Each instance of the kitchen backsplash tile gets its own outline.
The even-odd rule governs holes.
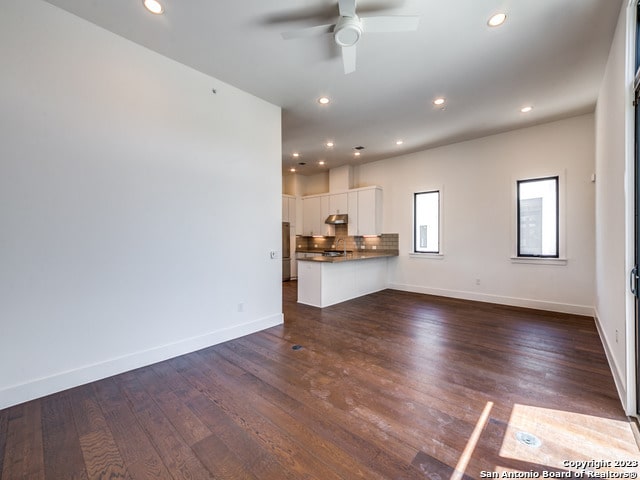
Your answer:
[[[346,249],[356,251],[371,251],[375,245],[375,251],[387,251],[398,252],[399,248],[399,236],[397,233],[385,234],[375,237],[347,236],[348,227],[345,225],[335,225],[335,237],[310,237],[296,236],[296,251],[316,250],[343,249],[342,241],[338,242],[340,246],[336,247],[336,241],[342,238],[346,238]]]

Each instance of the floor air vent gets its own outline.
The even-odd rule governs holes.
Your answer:
[[[543,442],[539,438],[532,434],[525,432],[519,431],[514,435],[519,443],[529,446],[533,448],[537,448],[541,446]]]

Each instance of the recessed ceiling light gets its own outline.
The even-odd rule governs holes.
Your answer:
[[[321,160],[317,163],[322,166],[325,165],[325,161]]]
[[[163,13],[164,9],[162,5],[156,0],[143,0],[143,4],[146,9],[152,13],[158,15]]]
[[[496,27],[501,25],[505,22],[506,18],[506,14],[502,13],[497,13],[490,17],[487,23],[488,25],[492,27]]]
[[[296,172],[296,169],[295,168],[291,168],[290,171],[291,172]]]
[[[296,152],[292,154],[292,156],[297,158],[298,156],[299,158],[300,154]]]
[[[401,141],[400,139],[396,141],[396,145],[402,145],[404,143],[402,139]]]
[[[326,147],[330,148],[334,146],[334,143],[330,141],[329,141],[325,144],[326,146]]]
[[[521,113],[528,113],[532,111],[533,109],[533,107],[531,106],[524,106],[526,107],[522,107],[520,110]]]
[[[361,154],[361,152],[357,151],[354,153],[354,156],[360,156]]]
[[[434,105],[440,106],[444,104],[445,103],[445,99],[441,97],[440,97],[438,98],[437,98],[433,101]]]
[[[317,100],[321,105],[325,105],[329,103],[330,103],[330,99],[327,97],[321,97]]]

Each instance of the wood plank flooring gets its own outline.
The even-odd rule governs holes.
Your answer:
[[[0,411],[0,479],[319,479],[446,479],[487,478],[489,474],[513,471],[571,475],[570,470],[585,471],[562,463],[594,460],[639,462],[640,454],[622,410],[593,319],[387,290],[324,309],[296,304],[296,282],[283,283],[285,324],[204,350]],[[597,471],[640,472],[632,463]]]

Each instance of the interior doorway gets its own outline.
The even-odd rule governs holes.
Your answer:
[[[640,223],[639,219],[640,207],[640,98],[640,81],[639,74],[636,74],[635,85],[635,138],[634,171],[634,267],[631,272],[630,283],[631,290],[634,295],[634,317],[635,329],[636,359],[635,363],[636,377],[636,413],[640,415],[640,372],[640,337],[639,333],[640,325],[640,317],[639,284],[638,265],[640,265]]]
[[[640,307],[639,276],[640,254],[640,7],[636,6],[636,24],[635,47],[635,70],[634,89],[635,93],[634,100],[634,115],[635,121],[634,130],[635,134],[634,159],[634,206],[633,210],[634,226],[634,267],[631,272],[630,281],[630,287],[634,297],[635,353],[636,404],[635,409],[636,416],[640,417]]]

